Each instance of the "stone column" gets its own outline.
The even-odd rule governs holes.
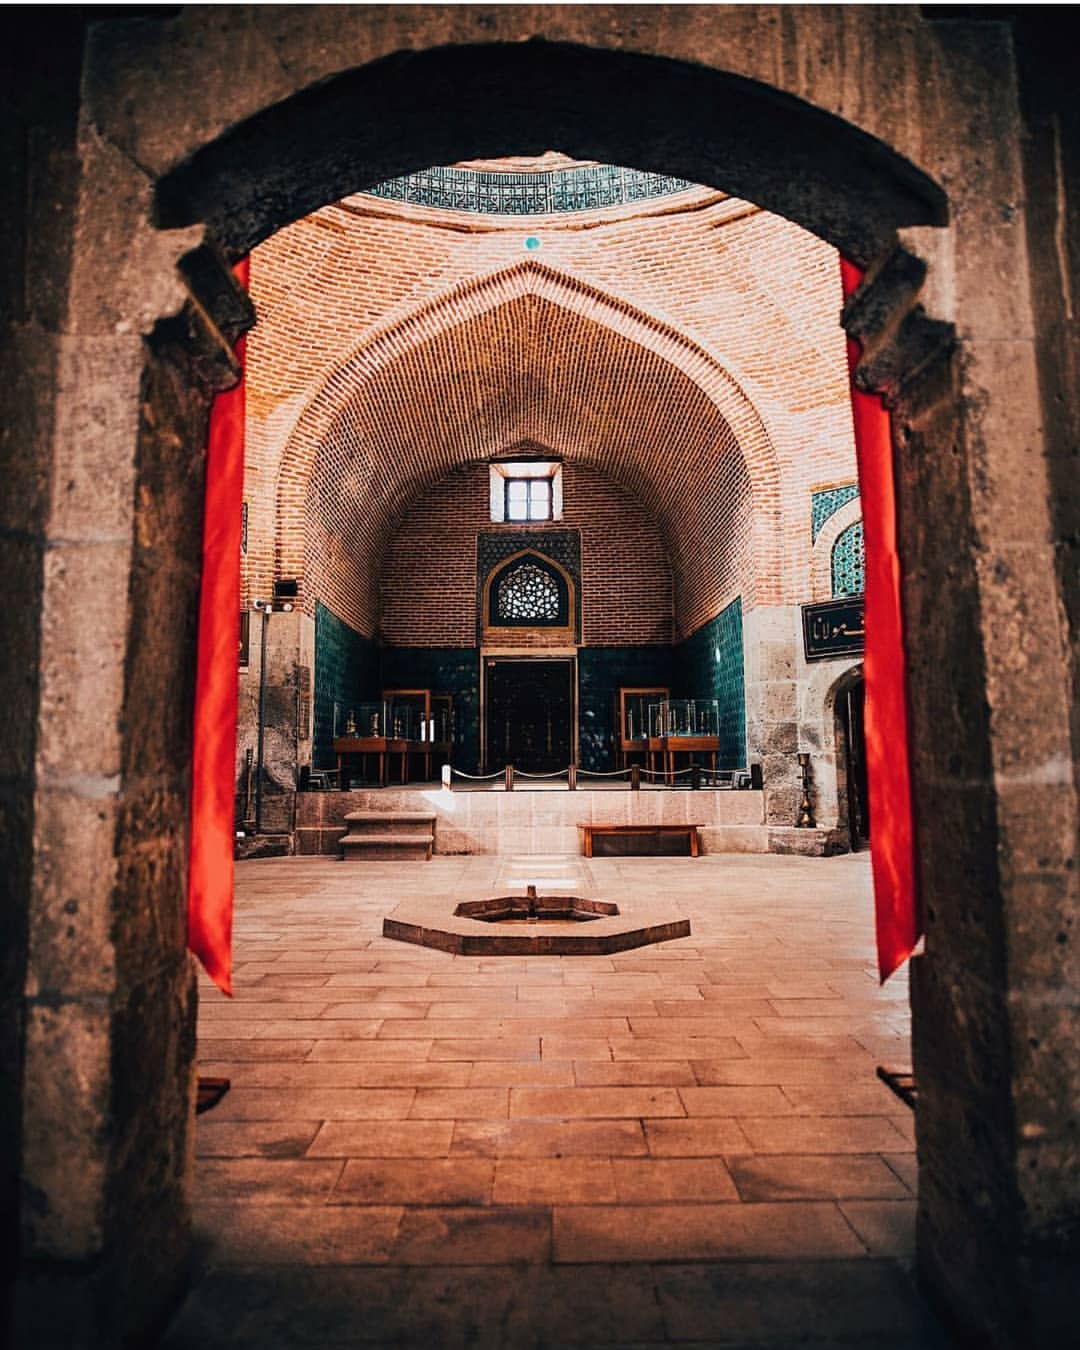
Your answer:
[[[49,468],[37,484],[41,524],[37,630],[19,635],[40,649],[40,683],[26,711],[33,729],[33,833],[14,854],[17,875],[32,867],[20,1012],[23,1031],[19,1233],[22,1267],[15,1300],[15,1344],[36,1349],[118,1346],[144,1336],[179,1289],[188,1244],[194,1085],[194,982],[186,945],[185,891],[192,703],[206,417],[211,390],[235,378],[235,367],[206,298],[191,305],[176,264],[197,243],[198,233],[152,231],[147,177],[84,124],[73,152],[66,226],[73,240],[66,304],[57,308],[44,344],[53,396],[47,417],[28,438]]]
[[[841,848],[832,729],[825,730],[825,694],[819,674],[802,657],[801,608],[789,605],[757,608],[744,616],[748,759],[761,761],[764,780],[765,822],[769,828],[769,851],[818,855]],[[814,775],[813,806],[818,828],[802,830],[796,826],[801,794],[800,751],[809,751]]]
[[[261,688],[263,708],[263,769],[261,814],[263,834],[290,834],[300,765],[310,763],[311,723],[311,685],[314,661],[314,619],[295,608],[288,612],[276,610],[267,617],[257,611],[252,612],[248,667],[241,673],[237,747],[238,792],[243,791],[246,754],[251,750],[257,777]],[[266,671],[262,671],[263,628],[266,632]],[[308,690],[304,691],[304,668],[310,672]]]
[[[969,197],[954,237],[912,232],[904,241],[931,261],[925,300],[933,313],[956,317],[960,346],[915,303],[923,268],[909,252],[886,262],[848,308],[852,326],[867,343],[858,378],[889,393],[894,412],[905,617],[908,630],[918,872],[926,924],[926,954],[911,963],[919,1175],[918,1260],[922,1282],[958,1329],[995,1349],[1064,1343],[1075,1330],[1075,1273],[1080,1261],[1080,1175],[1076,1104],[1080,1099],[1075,948],[1077,797],[1071,762],[1067,641],[1052,535],[1052,494],[1038,413],[1037,362],[1021,216],[996,216],[990,203],[1015,185],[1016,164],[1001,153],[997,187],[981,181],[977,201]],[[986,252],[1017,285],[995,302],[986,301]],[[1010,146],[1008,98],[1003,96],[994,144]]]
[[[764,781],[765,822],[770,826],[785,827],[794,825],[798,808],[797,774],[798,726],[797,690],[795,680],[795,612],[791,606],[768,606],[750,610],[743,616],[746,683],[747,746],[749,760],[761,762]]]

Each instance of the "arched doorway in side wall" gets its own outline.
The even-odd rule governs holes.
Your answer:
[[[837,753],[837,774],[840,803],[841,824],[847,827],[852,852],[867,848],[871,839],[871,822],[868,789],[864,719],[865,701],[865,681],[860,666],[856,672],[842,678],[835,694],[834,710]]]

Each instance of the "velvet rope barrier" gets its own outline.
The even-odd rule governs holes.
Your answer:
[[[914,846],[911,795],[907,692],[899,561],[896,539],[896,508],[890,416],[880,397],[856,389],[853,373],[859,357],[859,344],[849,337],[847,347],[865,543],[865,740],[872,843],[871,847],[879,976],[883,983],[911,954],[923,931],[915,885]],[[853,263],[840,259],[844,299],[856,290],[865,275]]]
[[[223,992],[231,996],[235,771],[238,688],[241,526],[245,419],[245,387],[243,373],[237,386],[216,396],[210,412],[206,467],[201,586],[199,608],[194,724],[188,892],[188,946]],[[245,257],[232,269],[241,286],[248,285],[249,261]],[[245,339],[236,342],[235,352],[243,372]]]

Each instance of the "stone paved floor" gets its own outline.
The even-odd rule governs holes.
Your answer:
[[[909,1065],[906,987],[900,977],[880,991],[874,975],[868,857],[817,859],[727,855],[692,859],[438,858],[427,864],[344,864],[328,859],[275,859],[239,865],[234,1002],[204,984],[200,1020],[201,1072],[231,1077],[232,1092],[199,1122],[196,1211],[202,1258],[196,1286],[162,1343],[169,1350],[261,1347],[756,1347],[936,1347],[945,1343],[911,1284],[915,1174],[911,1112],[875,1078],[875,1064]],[[611,957],[462,958],[382,939],[381,915],[407,894],[500,895],[533,880],[540,888],[617,899],[620,894],[664,894],[686,906],[692,937]]]

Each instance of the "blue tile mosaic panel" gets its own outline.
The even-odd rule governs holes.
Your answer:
[[[360,635],[319,602],[315,614],[315,650],[313,768],[320,769],[337,767],[332,743],[335,732],[335,705],[341,726],[350,708],[359,702],[380,697],[379,652],[375,642]]]
[[[437,166],[365,188],[369,195],[416,205],[492,215],[530,216],[585,211],[634,203],[685,191],[696,185],[686,180],[610,165],[594,165],[534,173],[480,171]]]
[[[673,649],[668,645],[580,648],[578,655],[579,687],[579,735],[581,768],[595,772],[608,772],[616,769],[615,740],[617,725],[617,700],[619,687],[672,687]]]
[[[863,523],[860,519],[844,530],[838,537],[832,549],[831,562],[832,593],[833,597],[862,594],[865,588],[865,561]]]
[[[824,523],[838,510],[848,502],[860,496],[857,482],[847,485],[826,489],[812,493],[811,500],[812,532],[812,541],[816,539]]]
[[[673,694],[680,697],[719,700],[720,742],[718,765],[722,768],[745,768],[747,760],[746,739],[745,688],[741,599],[737,598],[718,615],[700,628],[675,649],[675,676]]]
[[[435,694],[448,694],[453,696],[453,745],[450,759],[454,767],[469,773],[479,773],[479,689],[480,657],[479,648],[434,647],[430,648],[404,647],[386,647],[382,653],[381,688],[428,688]]]
[[[581,624],[581,542],[580,531],[545,528],[526,531],[480,531],[477,537],[477,639],[479,643],[482,631],[483,592],[489,574],[508,558],[521,551],[530,550],[542,558],[549,558],[560,564],[574,583],[575,591],[574,629],[580,636]]]

